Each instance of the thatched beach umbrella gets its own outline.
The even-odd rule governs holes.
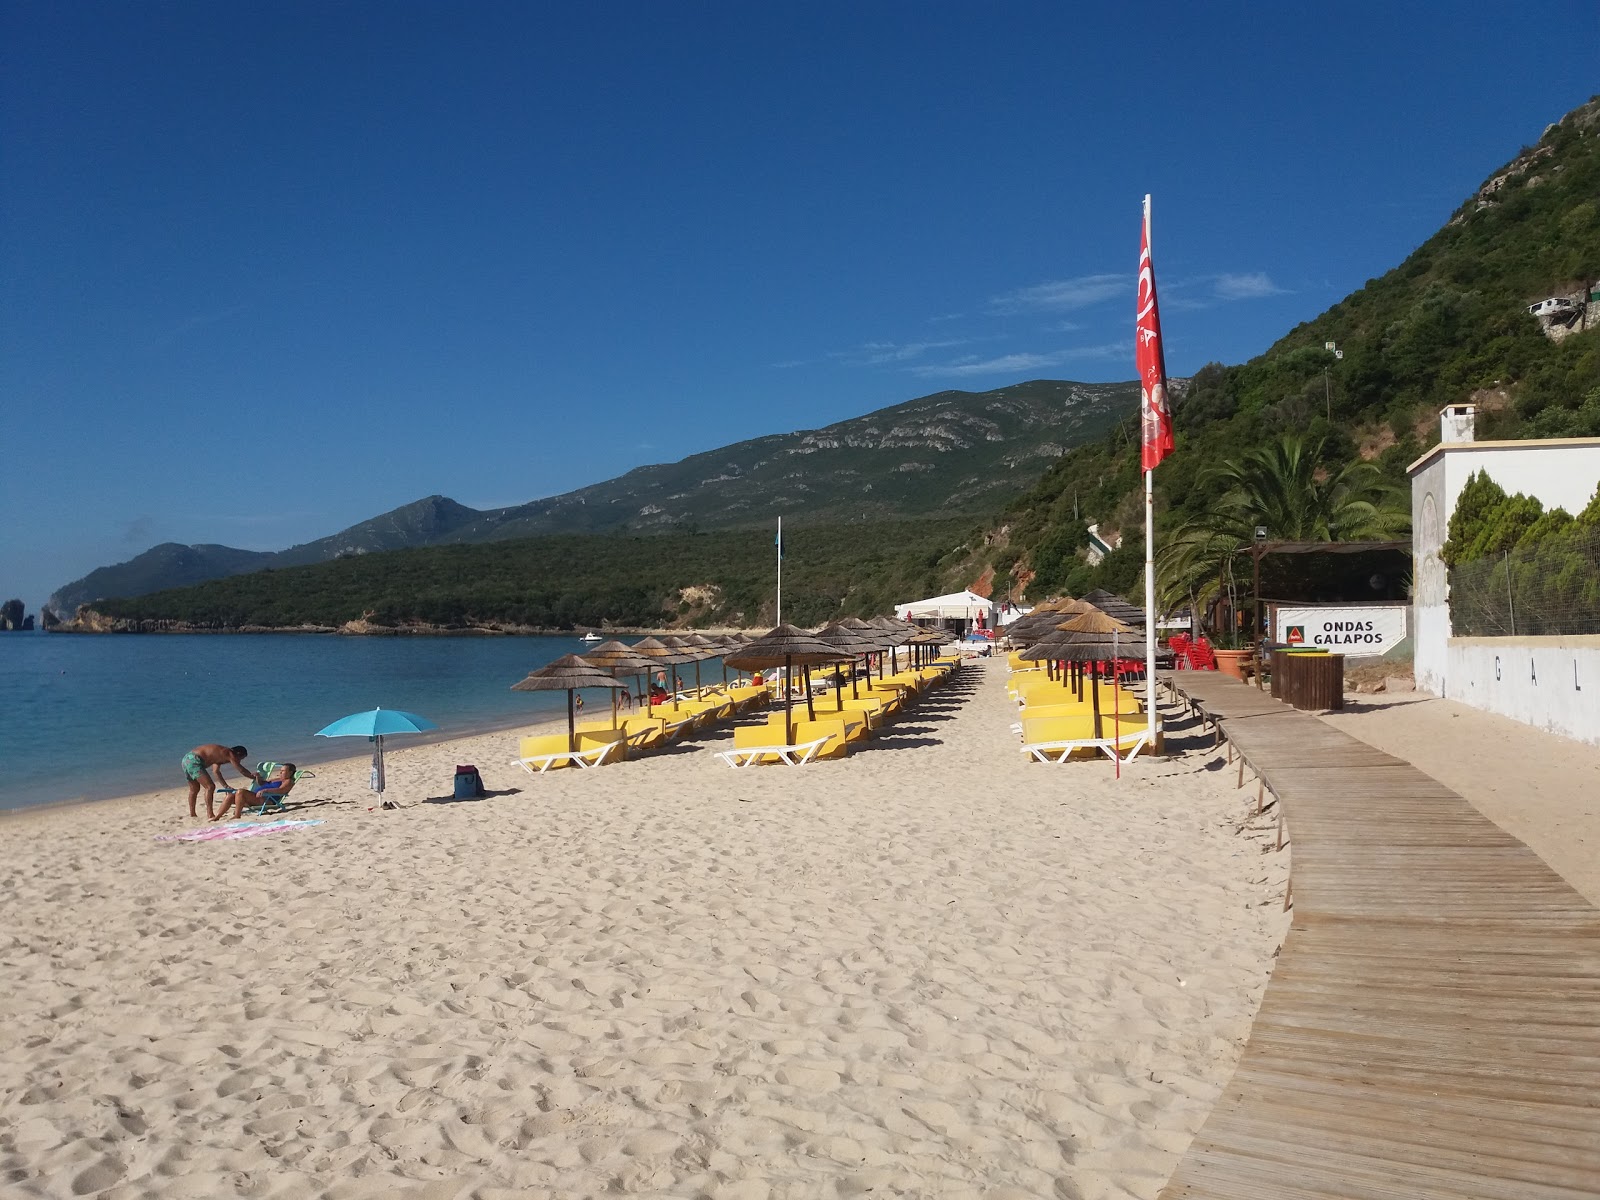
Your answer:
[[[849,656],[852,663],[852,674],[851,678],[853,698],[859,698],[858,678],[853,662],[854,658],[867,655],[877,649],[878,641],[863,636],[864,631],[848,628],[841,622],[824,627],[814,637]],[[836,711],[842,711],[842,681],[836,665],[835,675]]]
[[[513,685],[511,690],[525,691],[566,690],[568,695],[569,752],[576,751],[575,712],[574,698],[576,690],[588,688],[618,689],[625,686],[610,675],[576,655],[568,654],[543,667],[532,672],[523,680]]]
[[[898,671],[898,663],[895,653],[895,648],[906,643],[921,628],[913,623],[886,616],[882,616],[871,619],[870,623],[882,632],[890,657],[890,665],[893,670]],[[882,662],[880,658],[880,677],[883,673]]]
[[[1113,661],[1113,677],[1115,673],[1114,661],[1122,645],[1139,636],[1136,630],[1098,610],[1092,610],[1072,617],[1058,624],[1056,632],[1022,653],[1022,658],[1071,662],[1081,664],[1096,664],[1109,658]],[[1095,737],[1102,736],[1101,718],[1098,689],[1099,673],[1097,667],[1091,671],[1092,702]],[[1082,695],[1081,686],[1076,693]]]
[[[809,667],[849,659],[849,655],[791,625],[779,625],[764,636],[727,656],[728,665],[740,670],[756,670],[783,667],[786,678],[796,664],[805,671],[808,711],[812,720],[816,718],[809,687]],[[791,689],[785,685],[785,721],[786,745],[794,744]]]
[[[1045,602],[1006,627],[1005,636],[1014,645],[1026,646],[1038,641],[1048,632],[1054,631],[1062,620],[1068,616],[1098,610],[1086,601],[1061,599]]]
[[[1127,625],[1143,627],[1146,622],[1146,615],[1142,609],[1103,589],[1097,589],[1087,594],[1083,599],[1097,608]]]
[[[694,656],[680,648],[670,646],[660,639],[649,636],[631,647],[634,653],[647,657],[657,669],[671,667],[695,661]],[[674,711],[677,710],[676,687],[672,690]],[[653,711],[653,701],[649,706]]]
[[[584,660],[614,676],[627,675],[636,675],[647,678],[653,667],[652,660],[636,653],[628,646],[616,639],[599,644],[581,656]],[[616,725],[616,694],[612,696],[612,718],[614,729]]]
[[[696,694],[698,699],[702,689],[700,666],[701,662],[716,656],[720,651],[705,638],[699,634],[691,633],[683,635],[667,635],[658,639],[666,645],[692,657],[695,666]]]

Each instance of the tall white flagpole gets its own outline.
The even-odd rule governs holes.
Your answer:
[[[777,536],[775,544],[776,548],[777,574],[776,624],[782,625],[781,606],[781,587],[783,554],[782,539],[782,519],[780,515],[777,520]]]
[[[1157,750],[1156,657],[1156,623],[1153,550],[1153,469],[1144,471],[1145,497],[1145,534],[1146,694],[1149,752],[1154,755]],[[1151,198],[1148,193],[1144,199],[1145,234],[1147,242],[1150,236],[1151,214]],[[1153,246],[1151,252],[1153,263]]]

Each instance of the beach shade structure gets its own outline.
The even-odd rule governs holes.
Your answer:
[[[605,671],[576,655],[568,654],[530,673],[526,678],[512,686],[511,690],[524,691],[566,691],[568,696],[567,710],[569,733],[568,753],[578,750],[575,723],[575,694],[577,690],[592,688],[620,689],[626,686]]]
[[[874,652],[880,644],[877,640],[863,636],[865,631],[849,628],[841,622],[824,627],[814,635],[818,640],[824,642],[853,659]],[[842,682],[836,663],[835,678],[836,712],[842,710]],[[859,698],[858,674],[853,668],[851,680],[853,698]]]
[[[1139,638],[1140,632],[1098,610],[1076,615],[1059,624],[1056,632],[1022,653],[1022,658],[1090,664],[1116,659],[1122,648]],[[1090,672],[1095,736],[1102,736],[1098,686],[1099,674],[1096,668]]]
[[[614,676],[635,675],[645,678],[653,667],[652,661],[647,657],[634,653],[632,649],[620,641],[611,640],[602,643],[587,651],[581,656],[584,661]],[[616,692],[612,696],[612,723],[614,729],[617,725]]]
[[[657,639],[670,648],[689,656],[695,667],[696,697],[700,695],[702,688],[700,663],[717,655],[717,650],[699,635],[693,633],[684,635],[666,635]]]
[[[906,643],[920,628],[912,623],[901,621],[893,617],[881,616],[871,619],[869,623],[880,631],[890,655],[890,665],[894,670],[898,670],[898,662],[894,655],[895,648]],[[882,674],[881,659],[880,661],[880,674]]]
[[[1146,624],[1146,615],[1142,609],[1102,589],[1097,589],[1085,595],[1083,600],[1127,625],[1142,627]]]
[[[792,713],[792,690],[786,683],[795,666],[800,666],[805,674],[808,714],[814,721],[815,713],[809,686],[809,667],[848,660],[851,655],[791,625],[784,624],[776,627],[760,638],[729,654],[725,660],[736,670],[768,670],[781,667],[785,673],[785,745],[794,745]]]
[[[356,736],[369,738],[374,744],[372,768],[369,781],[370,789],[381,794],[385,788],[384,755],[384,737],[397,734],[414,733],[437,729],[437,725],[428,719],[402,710],[380,708],[343,717],[318,731],[315,736],[324,737],[339,737]]]
[[[695,661],[694,655],[654,637],[648,637],[636,643],[631,647],[632,651],[651,660],[653,669],[665,673],[665,669]],[[673,703],[676,710],[676,687],[670,689],[674,698]]]
[[[1091,611],[1100,611],[1093,605],[1081,600],[1062,600],[1046,601],[1007,627],[1004,635],[1014,645],[1026,646],[1038,641],[1047,633],[1055,630],[1061,622],[1069,616]]]

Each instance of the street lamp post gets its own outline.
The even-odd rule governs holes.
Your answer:
[[[1327,422],[1331,427],[1331,389],[1329,375],[1329,367],[1325,365],[1324,370],[1325,396],[1325,409]],[[1338,348],[1335,342],[1328,340],[1325,344],[1325,349],[1334,355],[1335,360],[1343,360],[1343,351]]]

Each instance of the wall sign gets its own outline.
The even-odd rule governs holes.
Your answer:
[[[1275,641],[1284,644],[1322,648],[1351,655],[1374,656],[1383,654],[1396,647],[1406,635],[1406,608],[1402,605],[1392,606],[1330,607],[1278,607],[1276,614]]]

